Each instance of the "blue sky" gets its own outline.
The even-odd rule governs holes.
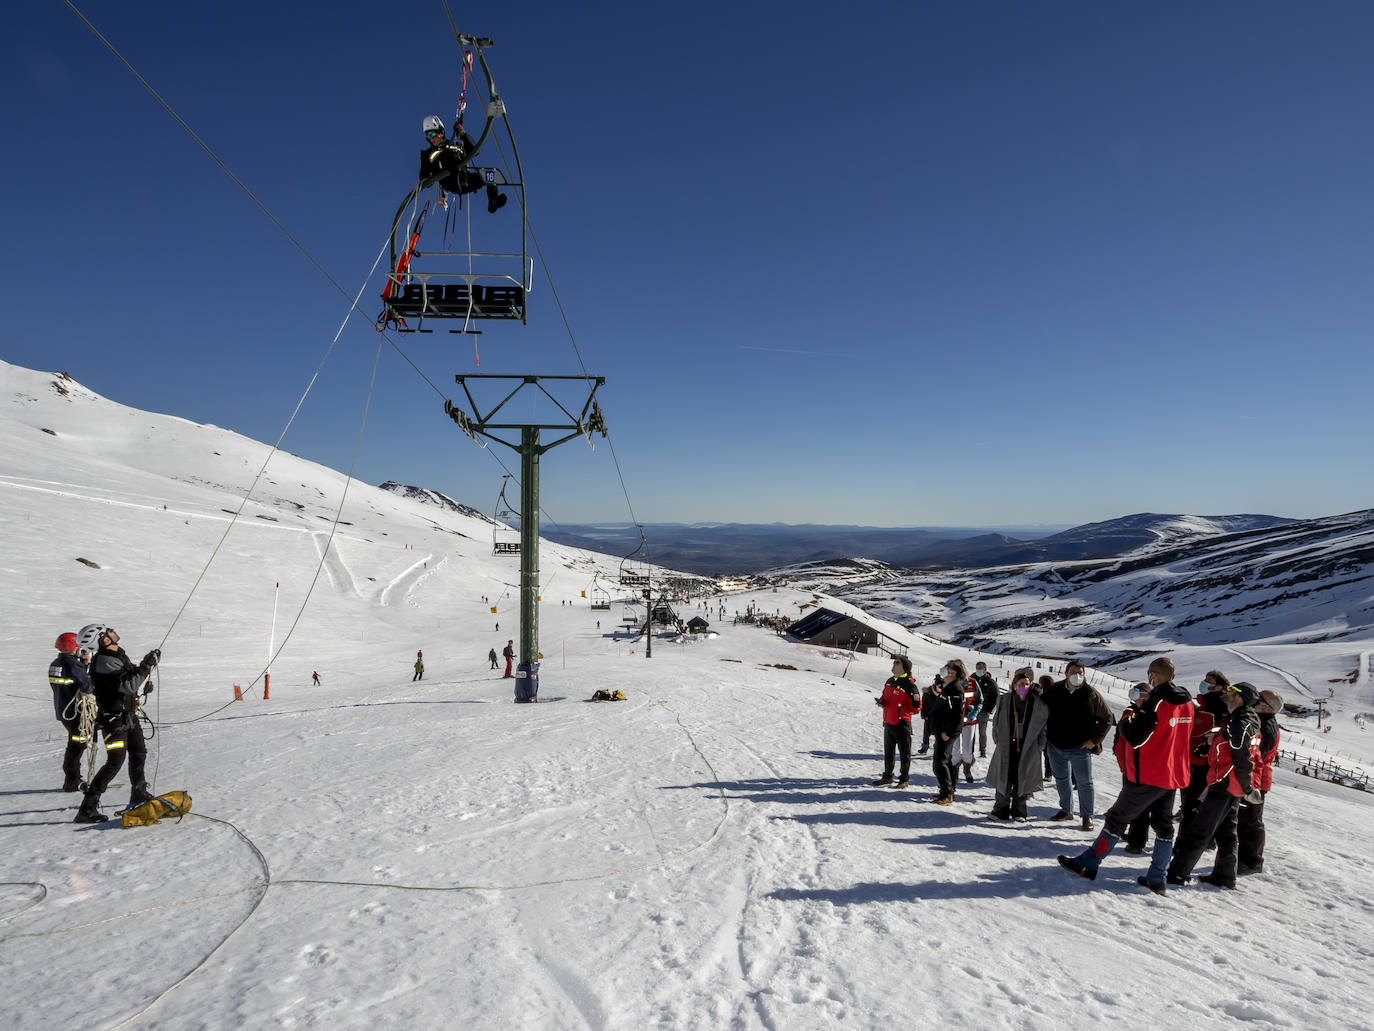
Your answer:
[[[869,4],[753,3],[464,5],[450,1],[461,29],[495,39],[487,54],[509,111],[527,180],[530,218],[589,372],[608,378],[599,396],[638,520],[954,525],[1073,524],[1139,511],[1321,515],[1367,506],[1374,241],[1374,67],[1367,61],[1374,11],[1370,4]],[[0,71],[8,103],[0,195],[10,239],[0,271],[7,317],[0,358],[34,368],[63,368],[111,399],[275,440],[345,314],[346,303],[62,3],[12,11],[13,54]],[[453,114],[459,57],[441,4],[350,4],[199,4],[87,2],[79,7],[342,285],[357,290],[415,173],[425,113]],[[384,349],[357,470],[363,480],[420,483],[489,510],[503,470],[448,423],[434,390],[389,346]],[[581,370],[540,270],[527,326],[496,324],[477,340],[439,334],[398,340],[410,360],[447,392],[455,373],[575,373]],[[351,462],[377,341],[368,321],[354,317],[283,446],[342,470]],[[626,520],[629,514],[608,449],[570,442],[543,460],[543,508],[556,521]],[[472,223],[488,240],[517,226],[511,208]]]

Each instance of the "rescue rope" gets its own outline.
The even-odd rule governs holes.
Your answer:
[[[98,714],[98,703],[92,693],[77,693],[73,701],[76,708],[78,723],[78,735],[84,739],[88,753],[88,765],[85,779],[88,785],[94,777],[98,750],[98,744],[96,732],[96,722]]]

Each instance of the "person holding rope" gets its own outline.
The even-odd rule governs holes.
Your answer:
[[[48,669],[48,679],[52,690],[56,717],[63,726],[68,736],[62,764],[64,793],[86,789],[86,785],[81,776],[81,757],[90,739],[81,729],[81,708],[93,702],[93,688],[85,665],[78,656],[79,644],[75,632],[65,632],[56,639],[55,647],[59,653]]]
[[[453,123],[454,139],[446,138],[442,120],[436,115],[429,115],[424,120],[422,126],[427,146],[421,153],[419,179],[422,184],[437,180],[440,186],[449,193],[459,195],[476,192],[485,185],[489,213],[494,213],[508,201],[494,184],[484,184],[483,176],[463,163],[475,155],[477,144],[464,129],[461,119]]]
[[[112,628],[94,625],[86,629],[94,632],[97,646],[90,673],[99,712],[97,727],[102,734],[107,753],[106,761],[88,786],[74,822],[85,823],[102,822],[109,818],[99,810],[100,796],[123,767],[127,751],[129,759],[131,789],[129,803],[130,808],[153,799],[145,775],[147,748],[138,714],[140,686],[145,699],[153,687],[145,682],[160,660],[160,650],[152,649],[136,666],[119,645],[120,635]]]

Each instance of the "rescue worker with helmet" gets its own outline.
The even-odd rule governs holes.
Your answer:
[[[90,698],[93,690],[86,666],[78,656],[79,646],[77,634],[66,631],[55,640],[55,647],[59,653],[48,668],[48,679],[52,690],[56,718],[66,730],[67,741],[62,764],[64,793],[86,789],[86,785],[81,778],[80,761],[89,739],[80,733],[80,719],[76,703],[79,694]]]
[[[152,691],[152,686],[144,683],[160,658],[160,650],[152,649],[136,666],[119,644],[120,636],[113,628],[94,625],[82,631],[93,630],[97,646],[91,666],[90,675],[99,709],[97,724],[107,751],[107,759],[87,788],[75,822],[84,823],[102,822],[108,817],[99,810],[100,797],[123,766],[128,752],[131,785],[129,808],[153,799],[145,778],[146,744],[137,713],[140,687],[144,698]]]
[[[493,213],[506,204],[507,198],[494,184],[484,183],[482,175],[464,163],[476,154],[477,144],[464,129],[460,119],[453,124],[454,139],[446,138],[442,120],[436,115],[428,115],[421,126],[428,146],[421,153],[419,177],[422,184],[436,180],[447,192],[458,195],[476,192],[485,185],[489,212]]]

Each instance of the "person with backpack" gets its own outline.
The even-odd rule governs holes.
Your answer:
[[[489,654],[488,656],[490,664],[490,668],[494,670],[498,668],[498,657],[494,647],[489,650]]]
[[[908,656],[896,656],[892,663],[892,676],[885,682],[882,693],[874,702],[883,708],[884,736],[884,769],[882,775],[872,782],[874,786],[893,785],[894,752],[900,752],[900,774],[895,786],[902,789],[908,786],[911,757],[912,733],[911,717],[920,709],[919,690],[911,675],[912,663]]]
[[[986,662],[980,661],[975,664],[974,680],[978,681],[981,707],[977,718],[979,753],[979,758],[987,758],[988,723],[995,710],[999,694],[998,685],[988,670]]]
[[[412,682],[422,680],[425,667],[422,658],[417,654],[417,658],[413,664],[414,674]]]
[[[509,639],[507,644],[503,649],[502,654],[506,661],[505,670],[503,679],[513,677],[512,665],[516,654],[513,645],[513,639]]]

